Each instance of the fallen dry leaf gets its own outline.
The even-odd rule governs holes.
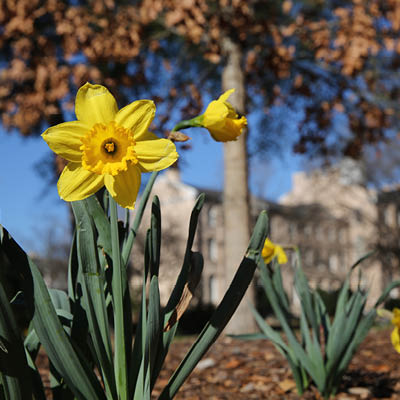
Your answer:
[[[279,385],[279,386],[285,393],[290,391],[296,387],[296,384],[294,380],[290,379],[285,379],[277,384]]]

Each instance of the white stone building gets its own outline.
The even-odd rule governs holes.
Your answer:
[[[268,211],[270,226],[270,236],[273,241],[285,245],[294,245],[299,247],[302,257],[302,265],[313,286],[329,291],[338,289],[350,267],[355,261],[369,251],[379,247],[380,235],[377,222],[379,217],[376,191],[366,189],[358,182],[360,174],[343,175],[343,169],[333,167],[329,172],[315,171],[311,173],[301,172],[293,176],[293,188],[276,203],[253,197],[251,199],[252,218],[254,223],[260,211],[264,209]],[[183,260],[191,211],[199,194],[204,191],[207,196],[201,215],[193,249],[201,252],[204,257],[204,268],[201,282],[196,293],[197,299],[193,304],[216,305],[221,299],[228,280],[225,275],[223,258],[224,253],[222,193],[214,191],[195,188],[182,182],[178,170],[170,168],[158,177],[153,189],[152,195],[157,194],[160,198],[162,218],[162,247],[160,273],[161,300],[165,304],[174,285]],[[370,290],[369,303],[372,304],[380,294],[382,289],[392,277],[387,271],[386,266],[379,253],[362,264],[363,278],[361,284]],[[296,307],[296,298],[293,288],[293,272],[290,253],[289,261],[282,269],[284,285],[288,295]],[[396,223],[397,244],[399,246],[400,208],[400,196],[398,196],[397,213],[393,213]],[[134,249],[133,265],[138,272],[142,270],[142,257],[137,258],[140,246]],[[149,225],[150,207],[148,207],[142,225],[141,237]],[[353,285],[358,284],[358,273],[353,276]],[[141,274],[133,276],[134,285],[137,278],[142,278]]]

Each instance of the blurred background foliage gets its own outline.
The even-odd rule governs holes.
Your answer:
[[[71,1],[41,0],[5,0],[0,3],[0,114],[3,125],[9,129],[16,128],[24,135],[40,134],[45,126],[71,118],[74,94],[79,86],[88,81],[105,84],[123,105],[133,98],[147,97],[156,100],[158,113],[155,129],[160,133],[167,132],[170,118],[189,118],[201,113],[204,96],[216,96],[220,91],[221,68],[224,64],[223,42],[228,38],[238,44],[242,53],[242,66],[245,76],[246,108],[256,115],[259,127],[251,132],[250,154],[263,154],[274,148],[291,146],[295,152],[326,157],[350,156],[356,158],[368,157],[378,162],[391,147],[386,146],[387,141],[396,141],[399,108],[398,104],[400,48],[400,5],[396,0],[344,1],[300,0],[296,1],[180,0],[153,0],[133,1],[113,0]]]

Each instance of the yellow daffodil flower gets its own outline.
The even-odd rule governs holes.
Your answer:
[[[224,142],[235,140],[242,133],[243,129],[247,124],[247,120],[245,116],[239,117],[232,105],[227,100],[230,95],[236,90],[234,89],[230,89],[221,95],[218,99],[211,102],[208,106],[204,113],[199,119],[201,126],[207,128],[214,140]]]
[[[275,257],[276,257],[279,264],[285,264],[287,261],[287,257],[285,252],[281,246],[275,244],[267,238],[265,241],[264,246],[262,250],[262,256],[266,264],[270,263]]]
[[[400,353],[400,336],[399,332],[400,326],[400,309],[394,307],[393,312],[393,316],[391,321],[394,326],[394,329],[391,334],[391,340],[394,347],[397,352]]]
[[[95,193],[104,186],[119,205],[133,210],[140,185],[142,172],[158,171],[167,168],[177,160],[178,156],[174,143],[167,139],[161,139],[147,130],[155,115],[155,104],[149,100],[142,100],[136,101],[119,110],[116,101],[110,92],[104,86],[87,83],[78,90],[75,105],[76,121],[67,122],[51,127],[41,135],[53,152],[69,161],[58,181],[58,191],[61,198],[67,201],[75,201],[84,199]]]

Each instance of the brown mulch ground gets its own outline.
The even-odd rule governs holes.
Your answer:
[[[180,390],[176,397],[177,400],[216,400],[285,399],[321,399],[317,391],[313,388],[301,397],[297,395],[294,382],[286,361],[270,342],[265,340],[247,341],[240,341],[226,337],[222,337],[214,344]],[[395,352],[390,342],[390,330],[373,330],[360,347],[344,377],[340,393],[333,398],[339,400],[362,399],[400,399],[400,354]],[[193,340],[183,339],[172,344],[169,355],[166,361],[166,368],[162,371],[153,394],[155,399],[190,346]]]

